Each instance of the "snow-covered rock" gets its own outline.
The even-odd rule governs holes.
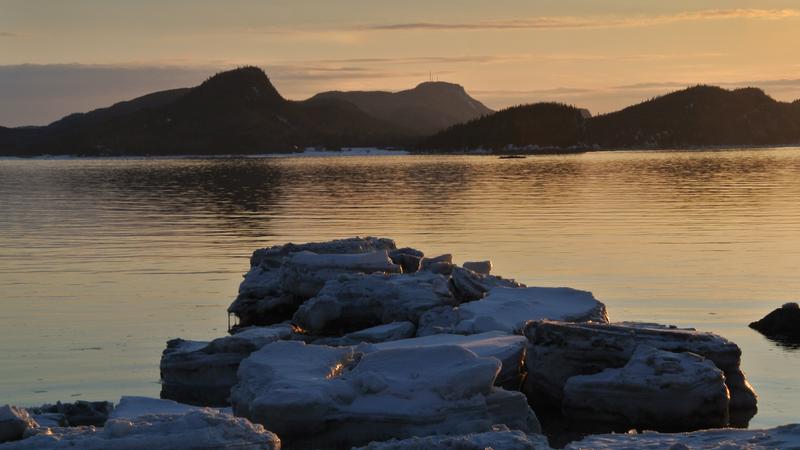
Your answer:
[[[68,422],[63,414],[55,413],[45,413],[41,414],[31,414],[31,416],[37,423],[41,427],[64,427],[69,426]]]
[[[281,269],[281,288],[286,292],[305,298],[310,298],[318,294],[327,281],[336,279],[345,274],[400,273],[403,269],[391,261],[386,250],[375,251],[377,252],[353,254],[318,254],[306,251],[293,254]]]
[[[161,397],[187,403],[211,406],[221,406],[229,404],[230,388],[237,382],[236,375],[240,361],[251,353],[269,343],[282,339],[288,339],[292,334],[292,327],[287,324],[265,327],[251,327],[231,336],[227,336],[208,342],[174,339],[169,341],[162,355],[160,366],[162,390]]]
[[[9,405],[5,405],[0,408],[0,443],[22,439],[26,434],[39,427],[39,425],[30,415],[27,410]]]
[[[350,238],[300,244],[289,243],[256,250],[251,257],[250,262],[252,267],[258,265],[277,268],[281,266],[287,256],[304,251],[320,254],[348,254],[369,253],[381,250],[391,251],[397,249],[394,241],[388,238],[368,237],[354,237]]]
[[[610,368],[591,375],[577,375],[568,379],[565,386],[562,407],[563,414],[571,419],[596,421],[641,429],[660,428],[666,427],[679,430],[690,430],[726,426],[729,422],[729,396],[723,373],[711,361],[692,353],[678,353],[659,350],[646,345],[639,345],[623,368]]]
[[[383,250],[393,250],[397,247],[391,239],[369,237],[365,238],[354,238],[303,244],[287,244],[256,250],[250,260],[251,267],[240,286],[238,296],[228,309],[229,313],[237,315],[240,326],[269,325],[290,319],[299,304],[309,297],[299,297],[282,289],[281,282],[281,267],[296,253],[307,251],[319,254],[351,254],[368,253]]]
[[[353,340],[361,342],[374,343],[392,341],[413,337],[415,333],[416,327],[413,322],[405,321],[401,321],[377,326],[351,333],[345,336]]]
[[[800,448],[800,424],[794,424],[763,430],[721,429],[700,431],[689,433],[663,433],[647,432],[639,434],[609,434],[589,436],[579,441],[570,443],[565,449],[570,450],[660,450],[664,449],[677,450],[732,450],[736,449],[757,450],[794,449]]]
[[[453,304],[454,301],[445,277],[428,272],[421,272],[413,274],[376,274],[368,275],[362,274],[342,275],[327,282],[315,297],[302,304],[293,317],[293,323],[313,334],[335,334],[398,321],[418,322],[421,315],[432,308]]]
[[[220,410],[189,405],[176,402],[171,400],[157,399],[148,397],[134,396],[122,396],[119,403],[110,414],[109,419],[118,419],[133,420],[143,416],[158,415],[174,415],[185,414],[194,411],[220,412]]]
[[[591,375],[610,368],[620,368],[626,365],[639,345],[646,345],[663,351],[695,353],[713,362],[725,375],[725,381],[730,393],[730,406],[731,418],[739,424],[741,420],[747,421],[755,413],[757,397],[740,369],[741,351],[737,345],[715,334],[654,324],[621,323],[617,324],[591,323],[569,323],[546,321],[536,321],[527,323],[523,334],[529,339],[526,360],[527,376],[523,390],[534,405],[540,402],[551,404],[560,408],[564,394],[564,388],[570,378],[579,375]]]
[[[489,432],[452,436],[436,436],[416,437],[400,440],[393,440],[382,442],[373,442],[363,447],[356,448],[352,450],[484,450],[488,449],[495,450],[550,450],[547,440],[542,434],[529,434],[516,430],[502,429],[505,427],[497,427],[498,429]]]
[[[405,321],[394,322],[373,327],[346,334],[345,336],[338,338],[334,337],[330,338],[323,338],[312,340],[315,345],[351,346],[363,343],[375,343],[391,341],[410,338],[415,336],[416,326],[413,322]]]
[[[102,429],[91,426],[64,428],[40,428],[36,434],[23,440],[0,445],[1,450],[47,450],[70,449],[93,450],[169,450],[232,449],[275,450],[281,449],[280,439],[274,434],[265,430],[262,425],[255,425],[242,418],[237,418],[209,410],[187,412],[183,414],[160,414],[140,416],[132,420],[126,419],[110,419]]]
[[[281,341],[264,347],[243,361],[239,370],[239,383],[233,388],[231,399],[236,414],[267,425],[291,445],[302,447],[346,448],[374,441],[438,434],[467,433],[489,431],[492,425],[500,423],[525,432],[540,432],[538,423],[523,394],[494,387],[495,378],[500,366],[498,359],[478,357],[475,353],[458,346],[415,347],[373,351],[364,353],[353,348],[310,345],[294,341]]]
[[[566,288],[545,288],[537,287],[519,288],[495,287],[481,300],[464,303],[457,308],[432,310],[421,318],[418,331],[419,336],[439,333],[472,334],[498,330],[508,333],[521,333],[523,327],[527,321],[546,319],[562,321],[595,321],[608,322],[605,305],[594,298],[590,292]]]
[[[495,382],[496,385],[511,390],[519,390],[523,375],[522,368],[527,340],[523,336],[515,335],[509,335],[503,332],[494,331],[472,335],[439,334],[381,343],[373,345],[372,348],[380,350],[420,347],[427,347],[451,345],[457,345],[473,352],[480,357],[492,357],[498,359],[502,365]]]

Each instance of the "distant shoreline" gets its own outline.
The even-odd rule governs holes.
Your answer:
[[[444,156],[500,156],[511,155],[534,156],[547,156],[592,153],[609,153],[674,152],[694,152],[793,149],[800,149],[800,143],[780,145],[735,145],[647,148],[628,148],[610,149],[606,148],[544,149],[534,151],[523,149],[442,151],[428,150],[421,151],[404,149],[392,150],[376,148],[333,150],[318,150],[299,152],[208,154],[143,155],[125,155],[113,156],[91,155],[48,155],[26,156],[0,156],[0,161],[31,160],[146,160],[205,159],[267,159],[300,158],[355,157],[388,157],[421,155]]]

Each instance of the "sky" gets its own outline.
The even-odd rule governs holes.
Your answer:
[[[697,83],[714,84],[725,87],[758,86],[780,101],[800,99],[800,2],[793,0],[499,0],[425,1],[341,0],[228,0],[224,2],[200,0],[50,0],[0,0],[0,126],[43,125],[71,112],[90,110],[157,90],[197,85],[213,73],[243,65],[261,66],[284,97],[301,100],[324,90],[403,90],[432,78],[462,84],[469,93],[493,109],[541,101],[562,101],[600,114]]]

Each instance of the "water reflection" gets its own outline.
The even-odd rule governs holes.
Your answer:
[[[790,352],[795,352],[800,351],[800,342],[795,341],[778,336],[764,336],[765,339],[784,350]]]

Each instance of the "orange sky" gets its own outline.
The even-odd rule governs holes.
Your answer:
[[[320,91],[335,89],[405,89],[433,76],[464,85],[469,92],[492,108],[545,100],[560,100],[603,113],[690,84],[709,83],[726,86],[757,85],[783,101],[800,97],[800,3],[782,0],[752,0],[643,2],[639,0],[483,1],[276,1],[230,0],[224,3],[200,0],[116,2],[80,0],[70,1],[0,0],[0,125],[43,124],[72,111],[82,111],[155,90],[196,84],[215,71],[245,64],[262,66],[285,97],[301,99]]]

